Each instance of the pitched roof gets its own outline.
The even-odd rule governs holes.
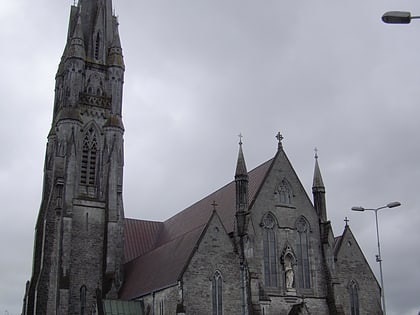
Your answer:
[[[176,285],[186,264],[187,263],[202,232],[206,226],[200,226],[200,227],[188,232],[181,236],[158,247],[126,264],[124,269],[125,273],[125,281],[119,293],[121,298],[125,300],[130,300],[144,295],[150,292],[162,289],[171,286]]]
[[[135,258],[140,256],[153,249],[156,243],[157,238],[163,226],[162,222],[140,220],[130,219],[125,219],[124,224],[125,224],[124,235],[125,240],[124,247],[124,257],[126,262],[130,261]]]
[[[217,212],[227,232],[231,233],[234,229],[235,209],[235,182],[233,181],[175,215],[164,222],[155,222],[131,219],[126,219],[125,228],[125,252],[126,256],[125,273],[125,281],[120,292],[121,299],[134,299],[152,291],[175,285],[182,275],[184,269],[189,260],[200,237],[213,213],[211,205],[215,200],[217,204]],[[251,202],[256,196],[257,192],[262,184],[273,161],[271,159],[249,172],[249,196]]]

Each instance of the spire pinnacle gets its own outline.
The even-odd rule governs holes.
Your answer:
[[[235,178],[237,178],[239,176],[248,176],[248,174],[244,157],[242,146],[242,138],[243,138],[242,134],[239,134],[238,137],[240,138],[239,145],[239,150],[238,154],[237,165],[235,174]]]
[[[315,150],[315,157],[314,155],[315,160],[315,164],[313,182],[313,188],[324,188],[324,185],[319,166],[318,159],[318,150],[315,146],[314,152]]]
[[[318,151],[319,150],[315,149],[315,164],[313,182],[312,190],[314,201],[314,207],[317,212],[318,215],[324,223],[327,219],[326,203],[325,194],[325,188],[321,174],[318,161]]]

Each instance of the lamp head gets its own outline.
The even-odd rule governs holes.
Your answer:
[[[393,24],[409,24],[411,21],[411,14],[410,12],[400,11],[389,11],[391,12],[387,12],[382,16],[382,20],[384,23]]]
[[[352,207],[351,210],[354,211],[365,211],[365,208],[358,206],[354,206],[356,207]]]
[[[393,208],[396,207],[401,206],[401,203],[399,202],[390,202],[392,203],[388,203],[386,206],[389,208]]]

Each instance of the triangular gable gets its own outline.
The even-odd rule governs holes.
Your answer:
[[[335,237],[334,256],[335,260],[338,261],[338,256],[343,247],[344,239],[345,241],[348,236],[352,242],[352,246],[356,246],[355,247],[359,253],[359,255],[363,260],[369,271],[377,282],[379,287],[379,284],[369,264],[354,235],[351,231],[350,226],[346,225],[342,235],[340,236],[342,237]]]
[[[213,210],[212,214],[198,239],[195,246],[194,246],[193,250],[190,254],[190,256],[186,262],[186,263],[179,277],[179,279],[181,279],[192,258],[194,255],[196,249],[198,249],[203,239],[204,238],[209,227],[213,222],[213,220],[218,220],[218,221],[222,228],[224,233],[231,244],[232,246],[232,251],[234,245],[229,237],[228,233],[225,229],[222,221],[216,210]]]
[[[261,181],[251,200],[250,199],[250,204],[249,208],[252,209],[253,206],[265,184],[267,180],[270,176],[272,172],[273,167],[277,164],[279,164],[290,170],[297,184],[294,188],[298,188],[301,190],[300,192],[294,191],[295,194],[305,196],[306,201],[309,205],[313,207],[312,202],[307,193],[291,163],[283,149],[280,149],[276,154],[274,158],[266,163],[270,162],[269,166],[268,166],[263,178],[261,178]],[[289,178],[288,181],[290,183],[291,178]]]

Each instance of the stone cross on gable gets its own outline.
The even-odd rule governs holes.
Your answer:
[[[278,141],[278,149],[282,149],[282,141],[284,138],[280,132],[278,132],[276,136],[276,137]]]
[[[212,207],[213,205],[213,211],[216,211],[216,208],[218,205],[215,200],[214,200],[211,205]]]

